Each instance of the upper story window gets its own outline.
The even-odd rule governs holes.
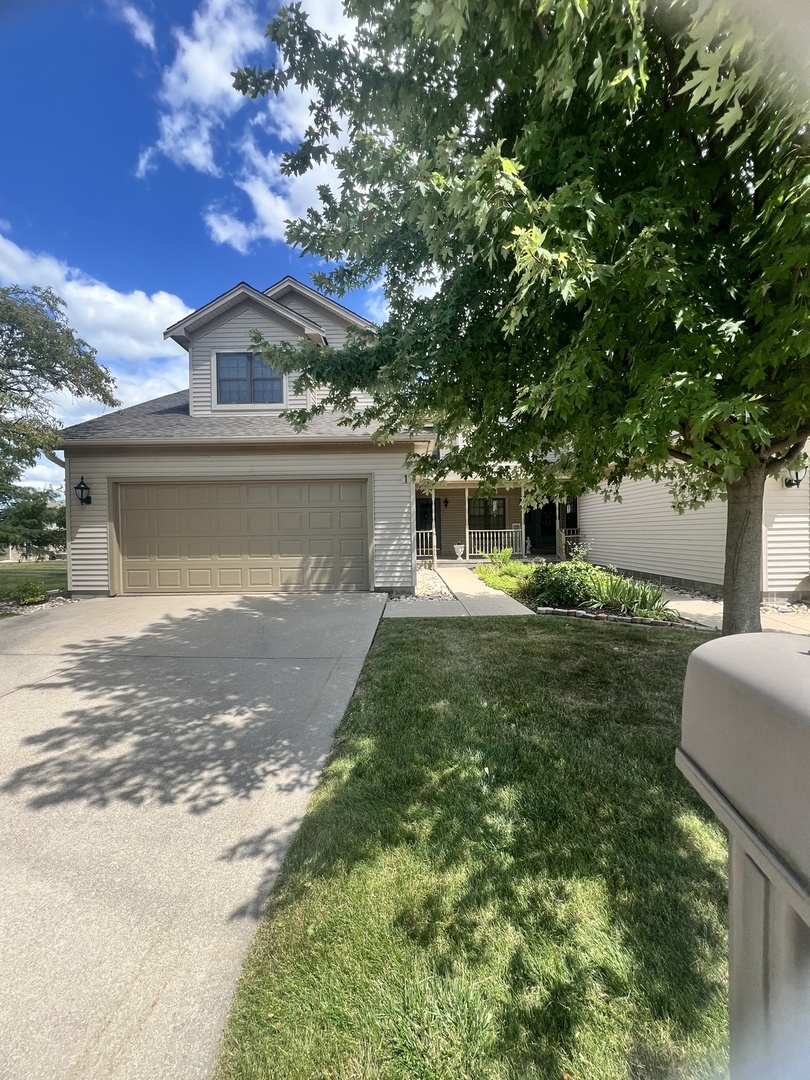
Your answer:
[[[264,362],[260,356],[249,352],[217,353],[216,364],[217,403],[222,405],[229,404],[274,404],[283,403],[284,398],[282,377]]]

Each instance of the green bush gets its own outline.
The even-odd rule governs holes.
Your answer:
[[[578,549],[569,561],[555,563],[539,562],[530,564],[512,561],[499,565],[486,564],[477,568],[476,573],[489,586],[505,592],[526,603],[538,606],[570,609],[579,608],[667,621],[677,621],[680,615],[663,599],[663,589],[650,583],[624,577],[613,569],[596,566],[585,559],[583,549]]]
[[[541,562],[533,565],[531,576],[523,583],[522,594],[527,600],[545,606],[561,608],[575,608],[585,603],[592,594],[593,584],[595,577],[606,572],[580,558],[576,558],[569,561],[556,563]]]
[[[17,582],[5,592],[4,599],[16,605],[25,606],[44,602],[47,598],[47,593],[45,587],[41,581],[29,578]]]
[[[668,602],[663,599],[663,589],[650,583],[627,578],[615,573],[606,572],[594,580],[592,594],[586,603],[587,607],[593,610],[607,609],[613,613],[672,621],[676,621],[679,617],[677,612],[668,607]]]
[[[502,549],[494,549],[491,553],[485,554],[487,561],[493,566],[499,568],[504,568],[509,565],[512,559],[513,552],[512,548],[507,547]]]
[[[534,569],[534,565],[512,561],[502,566],[495,567],[489,563],[480,565],[475,568],[475,573],[486,585],[514,596],[520,593],[524,586],[525,581],[530,577]]]

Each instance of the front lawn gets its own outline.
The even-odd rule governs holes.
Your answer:
[[[706,638],[686,631],[518,617],[483,619],[390,620],[382,623],[331,755],[247,959],[225,1034],[217,1077],[359,1080],[662,1080],[715,1077],[726,1050],[726,846],[723,833],[673,766],[686,657]]]
[[[4,596],[7,590],[23,580],[30,579],[41,581],[46,589],[65,589],[67,585],[67,562],[63,560],[45,560],[38,562],[0,562],[0,599]]]

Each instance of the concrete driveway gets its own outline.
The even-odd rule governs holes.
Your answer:
[[[155,1080],[208,1078],[246,948],[353,690],[386,601],[381,595],[306,595],[291,597],[141,597],[92,600],[0,621],[0,1075],[5,1080]]]

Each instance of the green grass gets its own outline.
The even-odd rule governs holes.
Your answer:
[[[522,588],[534,572],[534,564],[514,561],[498,566],[486,563],[476,566],[474,572],[485,584],[513,596],[522,594]]]
[[[42,581],[46,589],[65,589],[67,585],[67,562],[63,560],[48,560],[39,562],[0,562],[0,597],[4,596],[7,590],[20,581],[27,579]]]
[[[382,624],[324,772],[247,959],[224,1038],[218,1079],[564,1080],[665,1080],[719,1076],[712,1068],[725,1060],[726,846],[722,831],[674,767],[681,688],[688,653],[706,638],[690,632],[522,617],[454,620],[390,620]]]

